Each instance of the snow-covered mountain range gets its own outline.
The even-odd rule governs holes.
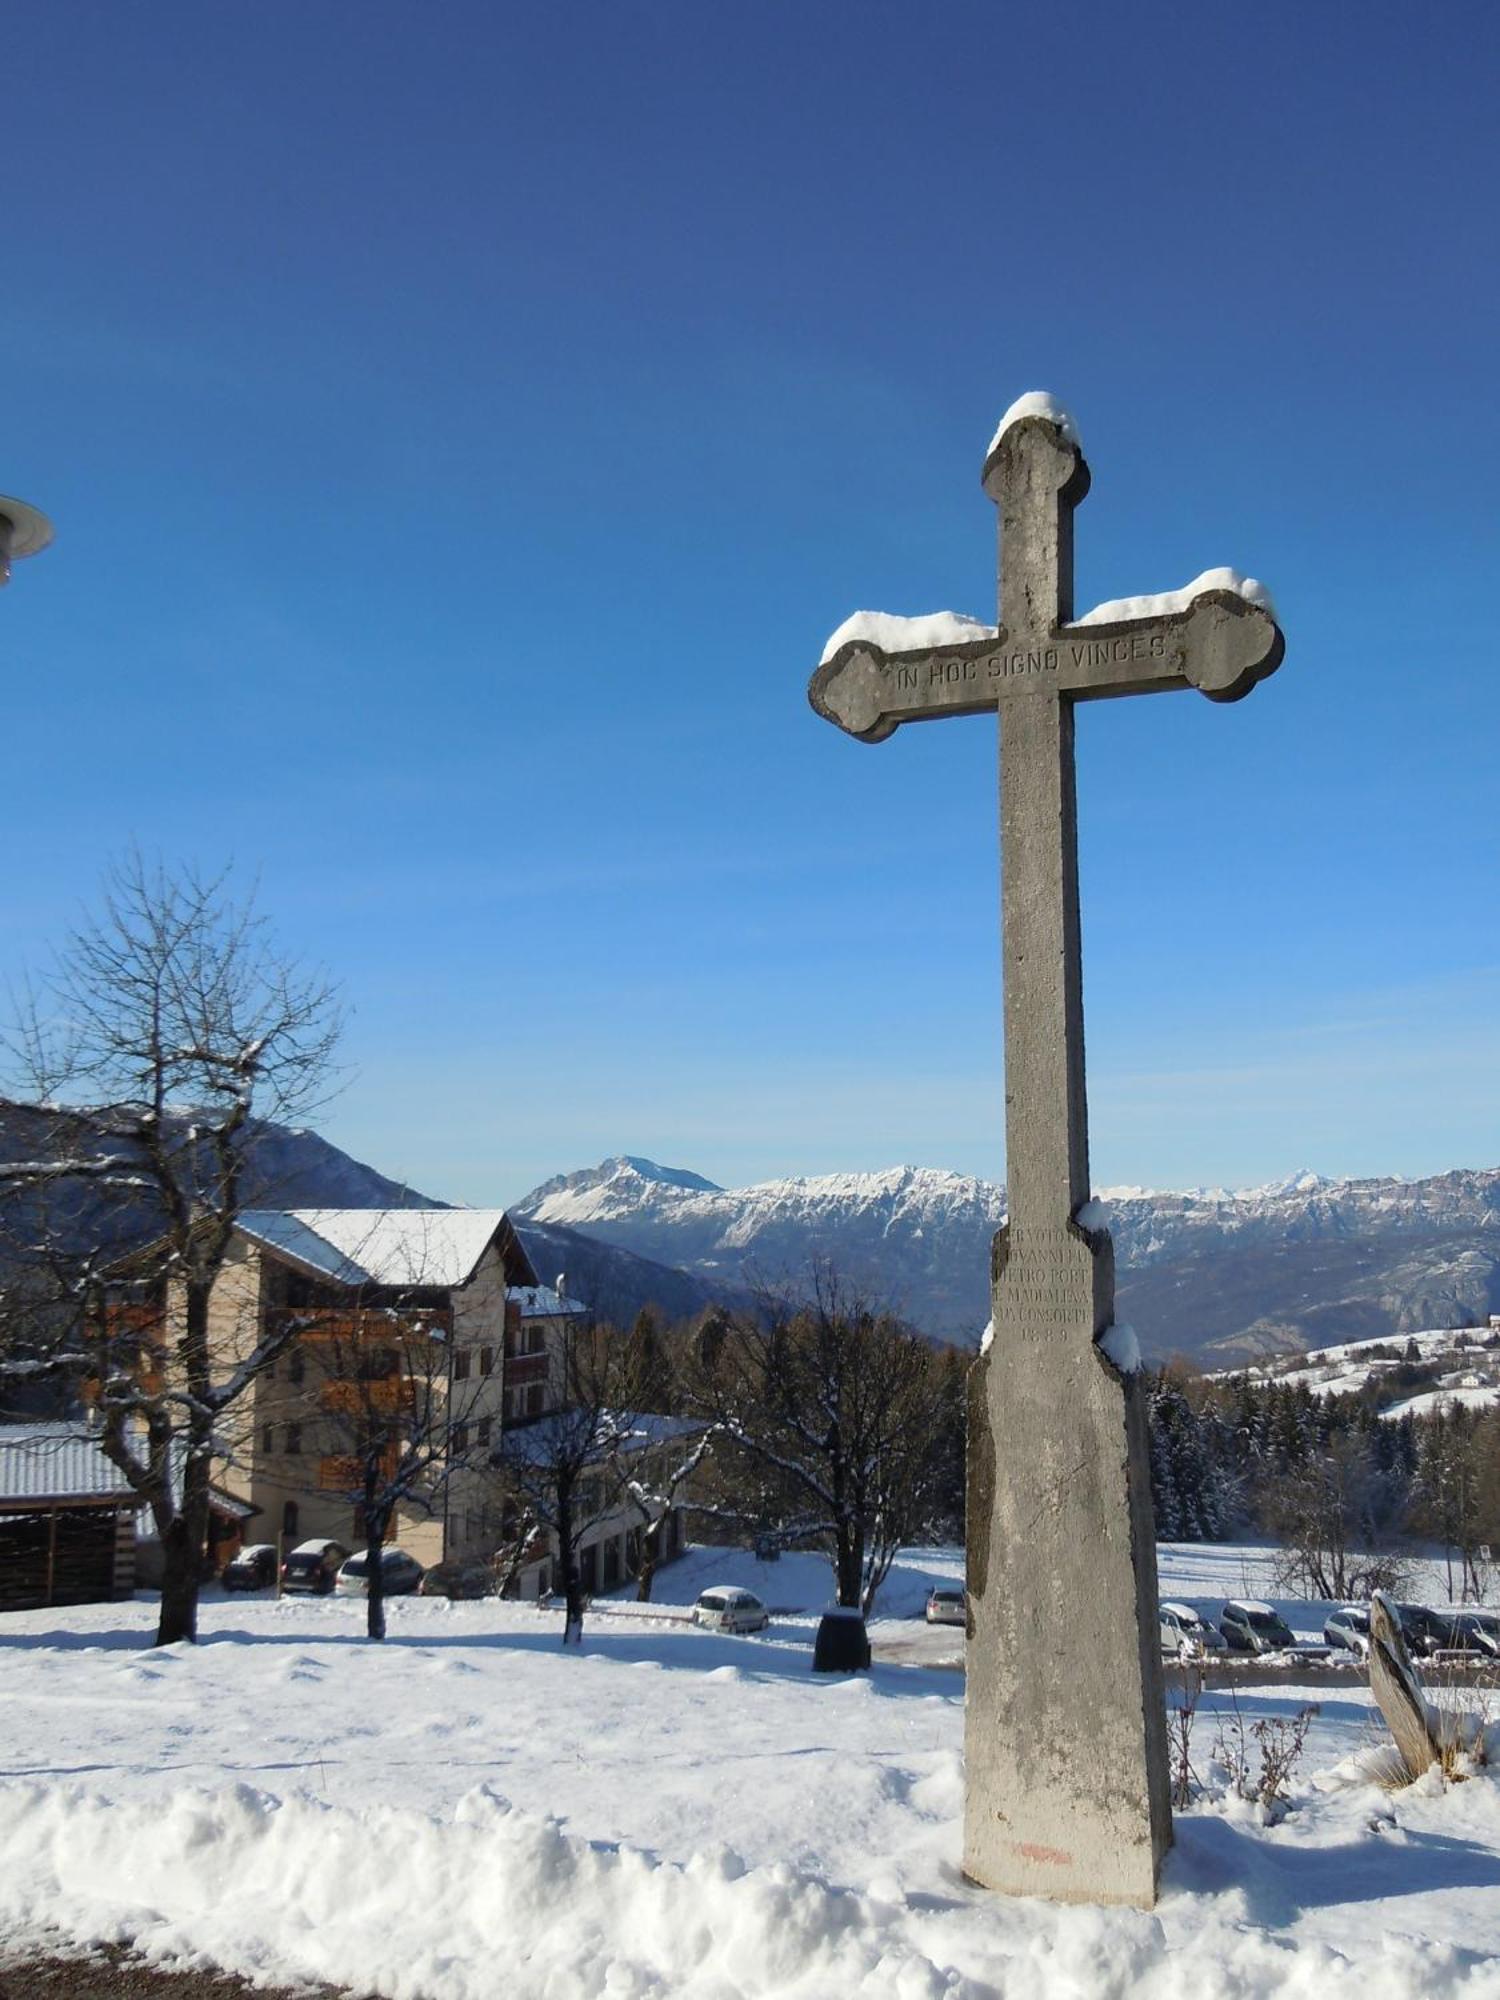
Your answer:
[[[1101,1190],[1116,1248],[1120,1312],[1137,1326],[1148,1352],[1235,1357],[1475,1320],[1500,1307],[1500,1169],[1455,1171],[1423,1180],[1331,1180],[1306,1171],[1262,1188],[1171,1193],[1133,1188]],[[594,1237],[719,1285],[796,1285],[814,1259],[829,1258],[844,1278],[936,1336],[973,1340],[987,1316],[989,1243],[1006,1210],[1001,1186],[941,1169],[896,1167],[874,1172],[779,1179],[733,1190],[632,1155],[548,1180],[513,1207],[513,1214]]]

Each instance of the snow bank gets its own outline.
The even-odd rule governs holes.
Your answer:
[[[857,640],[889,654],[908,652],[995,638],[999,629],[956,612],[944,610],[912,617],[875,611],[859,611],[851,615],[828,637],[819,664],[827,663],[843,646]]]
[[[1003,415],[988,448],[987,457],[993,455],[1009,428],[1029,417],[1042,417],[1055,424],[1064,440],[1075,447],[1081,449],[1081,437],[1075,421],[1070,412],[1050,392],[1034,391],[1025,393],[1016,399]]]
[[[75,1786],[0,1784],[0,1926],[12,1946],[64,1933],[128,1945],[154,1964],[212,1964],[260,1981],[329,1980],[400,2000],[576,2000],[676,1995],[681,2000],[945,2000],[1177,2000],[1203,1994],[1287,2000],[1495,2000],[1500,1988],[1496,1961],[1371,1921],[1342,1948],[1263,1927],[1266,1913],[1321,1894],[1348,1863],[1345,1848],[1280,1853],[1230,1814],[1183,1821],[1160,1916],[982,1896],[953,1879],[947,1895],[909,1904],[893,1880],[873,1879],[864,1893],[828,1884],[781,1863],[751,1869],[722,1845],[675,1864],[633,1846],[586,1843],[482,1786],[467,1792],[446,1819],[383,1806],[361,1813],[248,1787],[180,1791],[159,1807]],[[1415,1853],[1405,1874],[1419,1904],[1426,1870]]]
[[[1195,598],[1212,591],[1229,591],[1275,616],[1274,605],[1268,589],[1256,579],[1246,577],[1233,568],[1221,567],[1206,571],[1178,590],[1105,601],[1073,621],[1075,626],[1109,624],[1178,614],[1190,609]]]
[[[940,1970],[899,1935],[899,1910],[797,1875],[784,1864],[750,1870],[724,1847],[675,1865],[628,1846],[596,1845],[565,1835],[556,1822],[520,1812],[486,1786],[469,1791],[446,1821],[391,1807],[357,1814],[303,1797],[280,1798],[249,1786],[178,1792],[161,1808],[112,1801],[96,1791],[17,1783],[0,1788],[0,1927],[12,1942],[53,1929],[129,1943],[157,1964],[201,1956],[249,1976],[332,1980],[401,2000],[493,2000],[497,1977],[512,2000],[594,2000],[600,1995],[825,1996],[849,1992],[935,1997],[950,1989]]]

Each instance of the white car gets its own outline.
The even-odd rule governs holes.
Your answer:
[[[730,1633],[749,1633],[763,1630],[769,1624],[769,1615],[762,1601],[752,1593],[739,1587],[725,1585],[711,1587],[701,1593],[694,1606],[693,1622],[704,1629]]]
[[[1370,1643],[1370,1614],[1367,1607],[1360,1605],[1344,1605],[1329,1615],[1324,1628],[1324,1640],[1328,1646],[1350,1652],[1361,1658],[1368,1658]]]
[[[1212,1652],[1221,1652],[1226,1649],[1223,1635],[1189,1606],[1174,1601],[1159,1605],[1159,1631],[1161,1652],[1165,1658],[1202,1659]]]
[[[966,1591],[960,1587],[937,1587],[930,1592],[925,1609],[926,1623],[966,1626]]]
[[[416,1593],[424,1574],[424,1566],[401,1549],[391,1547],[381,1551],[381,1564],[384,1596]],[[368,1559],[366,1554],[360,1553],[349,1557],[338,1571],[335,1581],[336,1594],[348,1596],[368,1596]]]

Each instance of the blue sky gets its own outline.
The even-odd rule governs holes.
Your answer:
[[[1099,1183],[1249,1183],[1293,1169],[1417,1173],[1499,1159],[1495,574],[1496,14],[1483,6],[1162,7],[614,6],[77,4],[54,0],[8,19],[0,96],[10,169],[0,287],[0,486],[48,508],[59,540],[3,597],[3,972],[38,960],[125,844],[244,869],[285,940],[340,978],[352,1008],[349,1084],[322,1121],[334,1141],[442,1196],[487,1203],[614,1150],[641,1151],[729,1182],[905,1161],[1003,1171],[993,727],[981,718],[907,730],[871,749],[816,721],[804,693],[826,634],[856,607],[994,615],[994,516],[977,476],[998,412],[1023,389],[1052,388],[1077,412],[1095,481],[1078,521],[1078,603],[1171,586],[1227,561],[1272,586],[1289,643],[1282,672],[1230,709],[1191,696],[1092,705],[1079,723],[1092,1153]]]

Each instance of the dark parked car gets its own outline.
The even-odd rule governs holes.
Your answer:
[[[245,1546],[225,1567],[220,1578],[225,1589],[251,1591],[274,1586],[276,1579],[276,1550],[272,1544],[253,1544]]]
[[[335,1577],[348,1552],[342,1545],[329,1538],[312,1538],[302,1542],[287,1555],[282,1564],[281,1580],[283,1592],[326,1594],[333,1590]]]
[[[1447,1644],[1452,1621],[1451,1614],[1440,1614],[1427,1607],[1409,1603],[1398,1603],[1395,1608],[1407,1648],[1412,1655],[1422,1657],[1429,1656]]]
[[[434,1565],[426,1571],[418,1587],[418,1594],[426,1596],[440,1596],[452,1599],[477,1599],[493,1594],[496,1580],[485,1561],[475,1559],[465,1560],[451,1559]]]
[[[1218,1623],[1224,1639],[1230,1649],[1258,1654],[1282,1650],[1295,1644],[1295,1635],[1268,1603],[1251,1600],[1232,1600],[1226,1603]]]

